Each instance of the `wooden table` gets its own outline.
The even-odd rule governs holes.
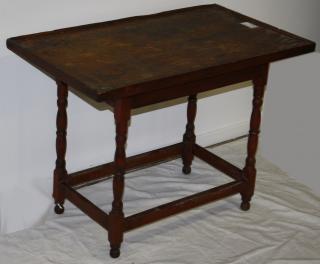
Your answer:
[[[57,82],[58,92],[58,102],[56,147],[57,157],[54,173],[54,187],[55,213],[63,214],[65,198],[69,200],[95,221],[107,230],[111,248],[110,255],[115,258],[119,256],[124,233],[133,229],[180,212],[229,196],[240,193],[242,198],[241,209],[248,210],[254,191],[256,174],[255,161],[264,91],[267,81],[269,64],[274,61],[314,51],[315,43],[217,5],[207,5],[171,11],[153,15],[129,18],[7,39],[8,48],[51,77]],[[198,93],[251,79],[253,83],[253,105],[245,166],[240,169],[196,144],[194,125]],[[193,157],[196,156],[232,178],[233,182],[129,216],[124,216],[122,198],[125,186],[124,175],[127,171],[181,156],[183,161],[183,173],[190,174]],[[93,100],[109,104],[113,108],[116,127],[116,148],[114,162],[106,164],[75,173],[68,174],[65,161],[67,121],[67,106],[68,86],[85,94]],[[127,158],[125,148],[129,120],[132,109],[188,95],[187,124],[182,143]],[[111,212],[107,214],[76,191],[75,186],[113,176],[113,199]]]

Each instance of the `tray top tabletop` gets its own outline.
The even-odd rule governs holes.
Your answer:
[[[311,52],[315,49],[315,43],[217,5],[207,5],[176,10],[152,15],[124,19],[70,28],[7,39],[7,47],[41,70],[56,79],[64,82],[95,100],[100,101],[121,96],[127,96],[147,92],[151,92],[156,83],[162,82],[165,87],[180,80],[185,82],[234,70],[256,65],[269,63],[273,61]]]

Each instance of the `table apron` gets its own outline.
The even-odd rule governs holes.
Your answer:
[[[261,66],[252,67],[242,70],[219,75],[208,78],[203,79],[185,83],[177,84],[168,87],[150,91],[145,93],[134,95],[129,97],[131,104],[131,108],[136,108],[145,106],[166,101],[186,96],[220,88],[226,86],[243,82],[253,80],[260,77],[265,70],[269,65],[259,65]],[[114,105],[114,100],[107,100],[107,104]]]

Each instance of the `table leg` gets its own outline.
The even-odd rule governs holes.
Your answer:
[[[109,215],[109,231],[108,236],[110,244],[110,256],[114,258],[119,257],[120,253],[120,247],[123,240],[124,226],[124,221],[123,204],[122,200],[124,189],[124,175],[125,171],[126,155],[125,150],[127,137],[128,125],[130,117],[130,105],[128,101],[124,100],[121,100],[116,103],[114,111],[114,115],[116,128],[116,148],[114,161],[115,163],[115,174],[113,180],[113,191],[114,199],[112,205],[112,209]]]
[[[61,82],[57,82],[57,92],[58,98],[57,103],[58,109],[56,121],[57,130],[56,133],[56,153],[57,157],[55,165],[54,176],[54,180],[53,195],[55,202],[55,212],[58,214],[62,214],[64,211],[64,206],[63,206],[65,199],[65,195],[63,190],[62,183],[66,180],[67,176],[66,163],[65,158],[67,143],[66,137],[67,133],[67,111],[66,111],[68,103],[68,89],[67,85]]]
[[[243,173],[245,179],[247,183],[247,187],[245,189],[241,194],[242,199],[241,208],[242,210],[246,211],[250,209],[250,202],[252,197],[254,193],[256,176],[256,170],[255,166],[256,162],[256,158],[255,158],[257,150],[259,133],[260,133],[261,115],[261,110],[263,103],[263,98],[268,75],[267,70],[264,74],[255,80],[253,80],[254,89],[253,108],[250,123],[250,128],[248,141],[247,146],[247,156]]]
[[[194,132],[195,128],[194,123],[196,115],[197,107],[197,94],[189,96],[188,100],[187,115],[187,122],[186,129],[185,133],[183,137],[183,145],[182,154],[183,166],[183,170],[182,170],[184,174],[190,174],[191,170],[191,166],[194,155],[193,152],[194,144],[195,146],[196,137]]]

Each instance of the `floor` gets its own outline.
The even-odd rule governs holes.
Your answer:
[[[259,264],[269,263],[274,264],[320,264],[320,197],[314,195],[310,189],[292,179],[272,164],[258,156],[258,173],[256,191],[250,212],[244,212],[239,209],[240,199],[238,195],[180,214],[125,234],[120,259],[111,259],[108,254],[107,234],[101,227],[94,223],[71,204],[67,202],[65,215],[57,216],[50,212],[44,225],[7,235],[0,236],[0,264],[22,263],[27,264],[45,264],[49,263],[78,264],[126,263],[131,264],[157,264],[165,263],[176,264],[180,263]],[[214,170],[200,160],[195,159],[191,175],[181,174],[181,160],[179,159],[131,173],[126,176],[126,187],[124,200],[126,216],[142,210],[232,181],[231,179]],[[112,199],[111,180],[81,189],[82,194],[108,212]],[[243,167],[245,156],[245,138],[209,149],[238,166]]]

